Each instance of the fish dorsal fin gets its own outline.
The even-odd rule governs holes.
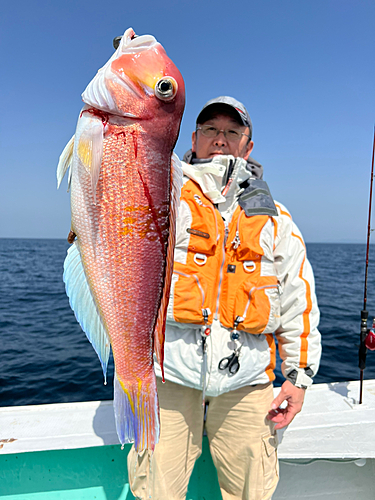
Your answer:
[[[69,298],[69,302],[81,327],[90,341],[100,360],[102,366],[105,382],[106,384],[106,375],[110,350],[110,342],[106,330],[99,313],[89,286],[84,269],[77,241],[68,249],[68,253],[64,263],[64,273],[63,278],[66,288],[66,292]]]
[[[78,156],[81,162],[91,177],[91,186],[93,195],[94,203],[96,203],[96,190],[99,177],[103,154],[103,124],[101,120],[93,119],[90,118],[88,122],[79,137],[77,149]]]
[[[157,321],[154,332],[154,348],[158,362],[161,368],[163,382],[164,380],[164,369],[163,365],[164,355],[164,343],[165,335],[166,317],[173,271],[174,254],[176,237],[176,232],[175,227],[180,200],[181,188],[183,184],[183,174],[180,160],[174,152],[171,159],[171,186],[170,209],[170,227],[167,251],[166,267],[163,294],[158,313]]]
[[[75,136],[73,136],[67,144],[62,152],[60,156],[56,174],[57,176],[57,187],[58,189],[66,173],[72,162],[73,155],[74,141]],[[70,184],[70,176],[69,174],[68,187],[68,191]]]

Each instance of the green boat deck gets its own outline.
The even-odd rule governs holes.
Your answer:
[[[91,448],[45,451],[4,455],[0,455],[0,496],[1,500],[128,500],[134,500],[129,488],[127,470],[127,455],[131,445],[126,445],[122,451],[120,445],[110,445]],[[207,438],[203,440],[203,452],[196,464],[189,486],[187,500],[216,500],[221,498],[216,472],[209,452]]]

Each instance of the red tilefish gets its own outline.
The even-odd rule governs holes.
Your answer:
[[[153,364],[154,354],[162,368],[166,314],[172,275],[175,238],[175,223],[182,181],[181,166],[173,151],[177,140],[185,102],[184,82],[182,76],[161,45],[150,35],[136,36],[131,28],[125,32],[116,51],[91,81],[82,95],[84,106],[79,116],[76,132],[61,154],[57,172],[58,186],[68,169],[71,198],[71,234],[75,240],[69,249],[64,265],[64,281],[71,306],[79,323],[98,355],[105,377],[111,348],[115,364],[114,387],[114,411],[118,436],[121,444],[134,442],[136,451],[153,450],[159,438],[159,412],[156,382]]]

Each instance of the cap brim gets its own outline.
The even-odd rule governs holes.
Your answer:
[[[244,126],[249,127],[249,125],[238,110],[233,106],[229,104],[221,102],[216,102],[208,105],[203,108],[199,114],[196,120],[196,123],[202,123],[201,119],[202,115],[209,114],[210,110],[213,108],[227,108],[227,109],[235,112],[240,121]]]

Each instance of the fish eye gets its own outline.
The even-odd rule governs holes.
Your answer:
[[[177,83],[173,77],[164,77],[159,80],[156,84],[154,92],[156,97],[161,100],[165,101],[169,101],[173,99],[177,93],[178,87]]]

